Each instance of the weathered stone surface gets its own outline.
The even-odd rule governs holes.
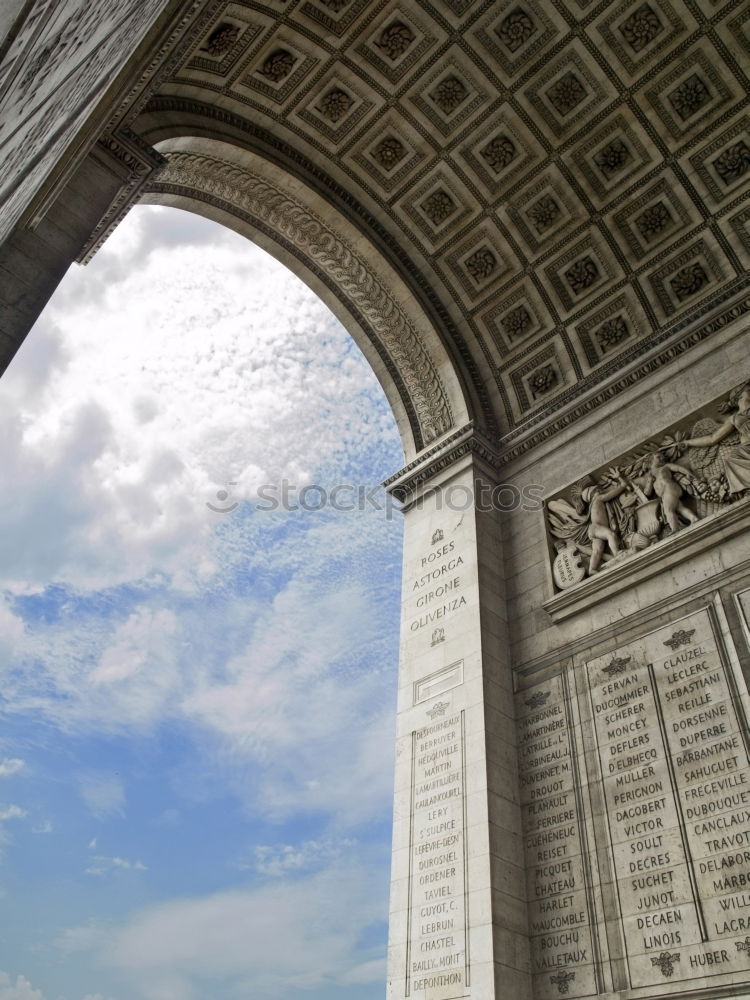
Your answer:
[[[0,26],[14,31],[0,51],[2,179],[0,350],[9,361],[69,262],[92,253],[137,198],[195,209],[235,226],[295,268],[343,316],[385,387],[402,431],[408,465],[388,485],[405,506],[406,530],[389,970],[389,1000],[483,1000],[696,993],[709,997],[750,992],[747,693],[740,665],[750,661],[750,547],[747,362],[750,136],[743,71],[750,21],[738,3],[530,3],[407,0],[364,16],[364,0],[259,0],[251,5],[209,0],[55,4],[39,0],[24,9],[13,1]]]

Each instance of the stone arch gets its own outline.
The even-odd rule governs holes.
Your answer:
[[[684,852],[639,856],[649,846],[629,841],[636,863],[671,882],[673,864],[696,909],[735,906],[701,885],[679,799],[692,779],[669,764],[668,713],[693,711],[675,688],[660,708],[654,664],[694,635],[717,650],[717,702],[748,704],[738,665],[750,663],[750,508],[745,498],[642,550],[621,548],[593,572],[574,502],[584,480],[609,493],[613,473],[668,434],[670,450],[702,419],[715,420],[720,398],[746,377],[750,234],[746,48],[748,21],[740,0],[627,0],[400,0],[369,4],[364,0],[69,0],[59,8],[68,30],[23,25],[3,79],[19,117],[0,190],[9,194],[0,222],[0,340],[0,362],[11,355],[70,260],[85,257],[138,198],[189,208],[243,232],[292,268],[339,314],[378,374],[401,427],[408,463],[386,486],[404,505],[405,545],[388,997],[518,997],[686,995],[697,988],[715,997],[748,985],[747,943],[716,927],[715,943],[688,909],[682,939],[645,938],[634,921],[623,850],[609,823],[608,776],[642,781],[623,743],[596,729],[596,689],[627,668],[646,724],[643,736],[669,772],[669,833]],[[440,893],[457,906],[449,932],[416,918]],[[485,501],[511,485],[519,497],[513,510]],[[569,534],[551,532],[553,504],[568,513]],[[546,935],[555,926],[573,929],[581,950],[569,951],[567,935]],[[446,759],[420,758],[435,735]],[[27,0],[24,9],[44,13],[55,0]],[[542,783],[567,775],[559,799]],[[659,901],[638,899],[647,920]],[[737,719],[745,745],[748,719]]]
[[[300,181],[286,175],[258,155],[212,138],[184,137],[164,141],[157,148],[166,161],[145,189],[142,202],[185,208],[216,220],[248,237],[286,264],[322,298],[343,322],[371,364],[391,404],[408,458],[468,421],[470,416],[459,378],[431,323],[387,260],[332,207]]]

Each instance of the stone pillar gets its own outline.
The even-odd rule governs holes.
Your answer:
[[[489,495],[496,484],[491,450],[471,425],[456,434],[385,485],[404,504],[405,530],[388,985],[388,1000],[446,1000],[469,997],[485,1000],[504,996],[527,1000],[530,990],[525,882],[512,684],[503,583],[500,511],[492,508]]]

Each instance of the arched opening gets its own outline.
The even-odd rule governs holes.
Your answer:
[[[65,0],[25,0],[0,51],[4,172],[0,182],[0,366],[12,356],[71,260],[86,257],[140,198],[192,209],[255,239],[285,261],[332,305],[379,376],[399,426],[407,465],[387,483],[405,506],[387,994],[390,1000],[479,1000],[733,994],[747,986],[750,949],[738,839],[747,809],[738,788],[750,781],[746,714],[750,627],[748,460],[750,406],[746,378],[750,216],[748,212],[747,9],[739,0],[629,1],[403,0],[371,5],[364,0]],[[309,929],[336,892],[320,881],[314,911],[288,903],[288,926]],[[264,919],[251,944],[287,967],[279,925]],[[153,920],[127,939],[141,962],[163,944]],[[200,937],[228,969],[227,928],[236,942],[240,918]],[[162,977],[146,1000],[183,1000],[190,985]],[[367,961],[346,971],[348,996],[367,988]],[[372,942],[349,923],[336,925],[328,940]],[[291,844],[284,856],[263,855],[267,869],[305,857]],[[24,762],[8,754],[2,780],[18,778]],[[302,727],[318,720],[306,702],[295,708]],[[81,925],[70,943],[96,941],[95,930]],[[82,455],[94,454],[103,428],[94,426]],[[8,802],[3,823],[21,822],[23,809]],[[369,887],[351,876],[346,887],[363,900]],[[246,701],[229,697],[229,709],[244,718]],[[293,987],[324,988],[299,974]],[[326,609],[308,627],[326,630]]]
[[[343,322],[369,361],[385,391],[398,422],[407,459],[467,421],[469,414],[460,377],[437,333],[402,278],[370,241],[319,195],[260,156],[215,138],[183,137],[160,141],[157,148],[167,161],[142,197],[143,202],[187,207],[247,235],[279,259],[307,283]]]
[[[0,955],[10,986],[31,996],[182,998],[197,996],[380,998],[384,979],[401,516],[388,519],[384,494],[372,488],[403,460],[387,402],[348,336],[312,295],[235,234],[180,211],[138,208],[87,269],[72,271],[2,381],[7,412],[15,419],[5,458],[17,491],[2,532],[8,674],[4,688],[3,799],[8,858],[14,872],[1,905],[14,912]],[[176,287],[191,291],[190,304],[173,299]]]

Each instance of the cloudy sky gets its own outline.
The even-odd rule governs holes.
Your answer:
[[[302,486],[352,486],[338,497],[360,507],[354,486],[373,487],[403,463],[396,428],[381,389],[347,333],[305,286],[248,241],[197,217],[171,209],[137,207],[87,268],[73,267],[0,383],[0,464],[4,478],[0,528],[0,1000],[383,1000],[384,984],[401,539],[400,515],[368,504],[365,510],[298,509]],[[320,507],[321,490],[307,490],[304,506]]]

